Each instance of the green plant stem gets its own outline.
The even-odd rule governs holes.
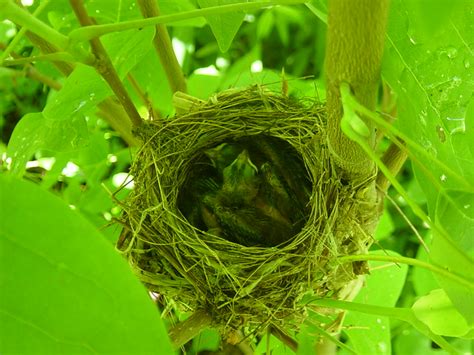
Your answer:
[[[107,82],[117,97],[127,113],[134,126],[140,126],[143,122],[131,99],[121,81],[104,47],[98,38],[95,38],[90,40],[92,51],[95,56],[97,61],[94,66],[99,73]],[[82,0],[70,0],[70,3],[79,21],[82,26],[90,26],[94,24],[87,13]]]
[[[48,40],[51,43],[60,48],[66,49],[69,45],[69,38],[50,27],[35,17],[26,10],[18,6],[12,1],[1,1],[3,15],[11,21],[25,28],[43,38]]]
[[[158,24],[163,24],[181,21],[198,17],[202,17],[213,16],[236,11],[248,11],[276,5],[290,5],[301,4],[308,0],[268,0],[266,1],[238,3],[204,8],[170,15],[166,15],[140,20],[126,21],[113,24],[90,26],[73,30],[69,34],[69,38],[74,40],[83,41],[102,36],[108,33],[122,31],[150,26],[154,26]]]
[[[4,62],[4,61],[13,51],[15,47],[20,41],[23,37],[26,32],[27,32],[27,28],[26,27],[22,27],[8,45],[8,47],[4,49],[3,53],[0,56],[0,66],[2,66]],[[36,10],[34,11],[33,16],[36,17],[40,14],[49,3],[51,1],[47,0],[42,0]]]
[[[3,66],[14,66],[39,61],[50,61],[48,62],[56,61],[69,62],[73,63],[77,61],[70,53],[66,52],[58,52],[54,53],[28,57],[20,57],[17,59],[8,59],[3,62]]]
[[[369,177],[374,173],[375,165],[359,145],[343,134],[340,124],[343,113],[339,88],[342,82],[348,83],[357,100],[369,109],[375,108],[379,79],[380,69],[385,37],[385,30],[389,5],[389,0],[360,0],[356,1],[336,0],[330,0],[328,14],[328,33],[325,63],[326,63],[328,126],[328,141],[333,157],[348,178]],[[366,122],[370,132],[366,140],[369,146],[373,148],[375,141],[375,132],[372,122]]]
[[[337,258],[342,262],[365,261],[383,261],[404,264],[420,267],[428,270],[432,272],[456,282],[463,285],[472,290],[474,290],[474,282],[468,280],[463,277],[453,273],[443,268],[436,265],[415,259],[406,257],[398,256],[364,254],[358,255],[349,255]]]
[[[173,93],[178,91],[185,92],[187,91],[185,79],[173,49],[170,37],[166,26],[162,24],[159,24],[155,26],[156,30],[153,42],[156,51],[160,59],[160,61],[165,71],[169,85]],[[160,13],[157,0],[137,0],[138,6],[139,6],[143,16],[146,18],[159,17]]]
[[[105,120],[121,137],[129,146],[139,146],[140,142],[132,133],[133,126],[122,106],[115,101],[111,96],[102,101],[98,105],[98,109],[97,115]]]
[[[443,337],[433,333],[424,323],[417,318],[412,309],[407,308],[385,307],[353,302],[343,301],[331,299],[317,299],[312,301],[309,303],[322,307],[335,308],[375,315],[389,317],[401,320],[409,323],[419,331],[434,341],[445,350],[453,354],[457,353],[456,351]]]
[[[212,322],[212,318],[206,311],[201,309],[202,310],[196,310],[189,318],[173,327],[169,330],[169,334],[171,341],[173,345],[176,350],[182,347],[189,341],[198,335],[202,331],[207,328],[211,326]]]

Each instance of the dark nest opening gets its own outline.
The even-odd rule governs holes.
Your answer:
[[[137,133],[144,143],[136,155],[131,170],[135,187],[123,206],[125,231],[117,244],[137,275],[150,291],[158,292],[169,302],[184,310],[205,309],[224,333],[245,326],[249,332],[270,324],[296,329],[306,316],[303,295],[343,297],[350,283],[367,270],[364,263],[339,263],[338,256],[365,253],[372,238],[359,226],[368,224],[375,208],[362,197],[373,181],[365,181],[349,184],[342,180],[330,158],[326,141],[325,106],[315,101],[297,101],[270,92],[258,85],[242,91],[230,90],[219,93],[206,102],[181,95],[177,101],[177,115],[171,119],[146,122]],[[250,192],[242,181],[248,177],[255,178],[257,187]],[[282,199],[277,186],[283,186],[290,198]],[[224,149],[233,153],[219,166]],[[246,171],[233,180],[236,165]],[[260,225],[261,220],[269,217],[271,222]],[[248,220],[241,219],[243,209]]]

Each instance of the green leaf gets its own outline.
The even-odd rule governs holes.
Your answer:
[[[217,351],[219,348],[220,340],[221,338],[218,330],[214,329],[206,329],[201,332],[198,336],[193,339],[192,346],[192,350],[196,355],[200,352],[206,351]]]
[[[244,12],[234,12],[210,17],[206,17],[207,22],[208,22],[222,52],[226,52],[229,48],[243,21],[244,17]],[[219,6],[242,2],[241,0],[198,0],[198,4],[203,8],[215,6]]]
[[[86,114],[91,110],[96,108],[97,104],[108,96],[112,92],[107,84],[93,68],[82,64],[78,64],[75,69],[66,80],[61,90],[54,95],[50,96],[47,104],[43,112],[46,119],[53,120],[69,120],[73,117],[80,114]]]
[[[66,354],[81,353],[142,353],[169,354],[173,353],[163,324],[156,308],[144,288],[133,275],[125,262],[99,232],[77,213],[73,211],[58,198],[30,182],[15,179],[7,175],[0,175],[0,214],[2,218],[0,233],[0,283],[2,290],[0,301],[0,322],[2,330],[1,353],[62,353]]]
[[[431,259],[433,263],[446,268],[450,271],[462,276],[469,280],[474,281],[474,245],[473,241],[474,229],[474,194],[459,190],[446,190],[439,196],[436,208],[435,224],[438,228],[434,230],[434,237],[431,249]],[[474,324],[474,291],[471,289],[447,279],[438,276],[439,283],[447,293],[455,306],[467,320],[470,325]]]
[[[449,355],[450,353],[432,346],[432,341],[414,328],[406,328],[394,340],[394,354],[413,355]],[[459,354],[468,354],[472,353],[471,341],[457,338],[459,339],[454,339],[450,342]]]
[[[433,218],[437,198],[441,188],[459,188],[460,177],[471,189],[474,181],[474,158],[470,137],[474,128],[468,122],[467,108],[472,99],[474,88],[474,72],[469,68],[474,61],[469,39],[474,37],[472,22],[472,2],[463,0],[461,6],[457,5],[446,12],[452,14],[437,33],[431,33],[426,38],[420,35],[418,23],[420,11],[414,11],[417,0],[392,1],[390,12],[387,39],[382,70],[382,74],[396,92],[398,97],[398,118],[396,123],[403,132],[420,144],[424,151],[431,155],[430,160],[413,150],[416,176],[426,195],[430,214]],[[447,172],[431,161],[436,159],[447,165],[454,173]],[[429,11],[429,6],[422,11]]]
[[[350,339],[350,346],[354,349],[357,354],[391,354],[390,325],[388,318],[355,312],[347,312],[344,324],[347,328],[343,331]],[[369,261],[370,274],[366,277],[366,284],[354,300],[354,302],[358,302],[378,306],[390,307],[395,305],[401,293],[405,281],[407,270],[407,265],[402,265],[388,264],[385,262]],[[375,251],[370,254],[381,255],[386,255],[386,254],[398,256],[397,253],[389,251]]]
[[[423,268],[415,267],[412,271],[412,278],[413,286],[417,295],[420,296],[426,295],[426,294],[435,289],[439,288],[439,284],[436,279],[432,272]],[[424,247],[420,246],[417,253],[416,259],[421,261],[428,262],[429,260],[429,256]]]
[[[12,163],[11,170],[12,174],[19,176],[23,174],[26,164],[35,152],[41,149],[46,149],[50,151],[63,152],[72,151],[78,149],[86,144],[88,140],[88,132],[84,117],[75,115],[69,120],[54,120],[46,119],[42,113],[32,113],[24,116],[16,126],[14,130],[8,146],[7,155],[12,158]]]
[[[105,35],[102,39],[104,45],[120,78],[123,80],[129,71],[142,61],[142,60],[152,48],[152,43],[155,32],[155,27],[151,26],[138,30],[132,30]]]
[[[451,302],[445,291],[441,289],[437,289],[430,292],[427,296],[423,296],[415,302],[412,308],[417,318],[423,322],[436,334],[446,336],[461,337],[467,334],[472,327],[468,327],[467,322],[456,309]]]
[[[178,1],[174,0],[159,0],[160,11],[162,15],[167,15],[189,11],[195,10],[197,8],[188,0],[182,0]],[[205,25],[206,21],[202,18],[196,18],[192,19],[170,23],[169,26],[192,26],[201,27]]]

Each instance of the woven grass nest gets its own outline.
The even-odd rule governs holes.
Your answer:
[[[131,170],[135,187],[123,204],[125,231],[117,246],[127,258],[135,273],[150,291],[159,293],[164,299],[183,310],[205,309],[224,333],[244,326],[251,332],[270,324],[296,330],[306,316],[303,296],[309,294],[319,297],[340,297],[349,283],[367,270],[364,263],[340,263],[338,256],[365,253],[372,237],[359,228],[369,220],[373,206],[368,205],[360,195],[372,181],[362,181],[356,185],[342,180],[330,158],[326,142],[325,106],[313,100],[299,101],[271,92],[261,86],[253,86],[244,90],[233,89],[216,94],[206,102],[183,95],[178,96],[177,115],[171,119],[150,121],[140,127],[137,133],[144,143],[136,155]],[[184,215],[179,203],[196,170],[205,162],[206,151],[224,143],[258,140],[266,137],[289,148],[300,160],[311,193],[305,204],[307,213],[298,230],[283,243],[271,246],[255,244],[245,245],[194,226]]]

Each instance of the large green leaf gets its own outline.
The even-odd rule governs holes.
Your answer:
[[[435,263],[469,280],[474,281],[474,241],[473,237],[474,233],[474,194],[456,190],[448,190],[439,196],[436,211],[435,222],[437,227],[434,231],[434,237],[431,248],[431,260]],[[467,320],[471,326],[474,324],[474,292],[472,289],[440,276],[438,276],[439,282],[449,296],[453,303]],[[452,236],[448,239],[446,235]]]
[[[77,149],[86,144],[88,140],[88,133],[86,123],[84,119],[81,115],[71,117],[69,120],[47,120],[42,113],[32,113],[24,116],[15,127],[9,142],[7,153],[12,159],[12,163],[11,170],[14,175],[22,175],[27,162],[36,151],[42,149],[48,149],[49,151],[62,152],[72,151]]]
[[[456,309],[443,289],[437,289],[432,291],[427,295],[420,298],[413,304],[412,308],[416,317],[425,323],[436,334],[445,336],[460,337],[465,335],[470,331],[470,327],[468,326],[466,321]]]
[[[120,78],[124,79],[127,73],[139,63],[152,48],[152,43],[155,32],[155,27],[146,27],[139,30],[132,30],[105,35],[102,39],[104,45]]]
[[[344,331],[349,338],[350,342],[349,346],[353,348],[359,354],[391,354],[390,322],[388,318],[355,312],[347,312],[344,325],[348,327]],[[370,273],[366,279],[366,285],[353,301],[372,305],[390,307],[395,305],[401,293],[405,281],[407,270],[407,265],[388,264],[385,262],[369,261]],[[386,255],[387,251],[375,251],[371,254],[380,255]],[[391,255],[399,255],[394,252],[387,252]]]
[[[43,111],[44,117],[50,120],[69,120],[73,117],[78,115],[85,114],[89,111],[96,108],[97,104],[110,94],[111,90],[107,84],[93,68],[85,65],[79,64],[66,80],[61,90],[50,96],[47,104]]]
[[[207,22],[208,22],[222,52],[226,52],[229,48],[234,38],[244,19],[244,12],[233,12],[216,16],[206,17]],[[242,2],[241,0],[198,0],[198,4],[203,8],[208,7],[224,5]]]
[[[77,213],[71,210],[63,201],[32,183],[15,179],[7,175],[0,175],[0,213],[2,220],[0,227],[0,283],[2,291],[0,299],[0,325],[1,331],[0,352],[21,354],[32,353],[52,354],[57,353],[69,354],[86,353],[141,353],[172,354],[171,346],[158,312],[143,287],[133,275],[125,262],[99,232]]]
[[[413,159],[415,175],[427,198],[429,214],[438,227],[433,234],[431,261],[458,274],[472,279],[473,262],[471,258],[473,248],[471,235],[465,234],[471,220],[465,216],[470,213],[466,199],[471,199],[474,179],[474,158],[472,146],[473,127],[472,120],[472,94],[474,90],[474,78],[471,66],[474,61],[472,48],[474,35],[472,1],[460,0],[452,3],[444,2],[440,11],[439,0],[432,9],[428,10],[426,1],[419,3],[415,0],[392,1],[383,68],[383,74],[398,95],[398,117],[397,124],[400,130],[423,148],[421,152],[408,147],[414,155]],[[474,320],[474,296],[466,287],[442,278],[438,278],[453,303],[471,324]],[[434,14],[438,25],[433,28],[433,20],[425,18]],[[455,189],[457,197],[451,196]],[[435,161],[443,163],[445,167],[439,165]]]
[[[421,145],[424,151],[431,155],[430,160],[415,151],[415,169],[416,175],[427,197],[429,211],[433,214],[438,194],[442,188],[459,188],[459,180],[454,176],[463,177],[465,181],[474,181],[474,157],[471,150],[472,142],[469,138],[474,127],[468,121],[467,108],[471,100],[474,89],[473,71],[469,68],[474,59],[472,52],[472,39],[474,35],[472,20],[473,9],[471,1],[463,0],[462,4],[450,9],[451,15],[448,20],[443,20],[437,31],[426,35],[419,22],[426,18],[426,13],[416,4],[417,0],[392,1],[383,67],[383,74],[398,95],[398,117],[397,124],[402,131]],[[435,159],[444,163],[452,170],[454,174],[433,163]]]
[[[183,12],[195,10],[196,8],[192,2],[188,0],[182,0],[178,1],[174,0],[159,0],[158,4],[159,4],[160,11],[162,15],[166,15]],[[195,26],[200,27],[204,26],[206,22],[203,18],[196,18],[192,19],[170,23],[169,26]]]

